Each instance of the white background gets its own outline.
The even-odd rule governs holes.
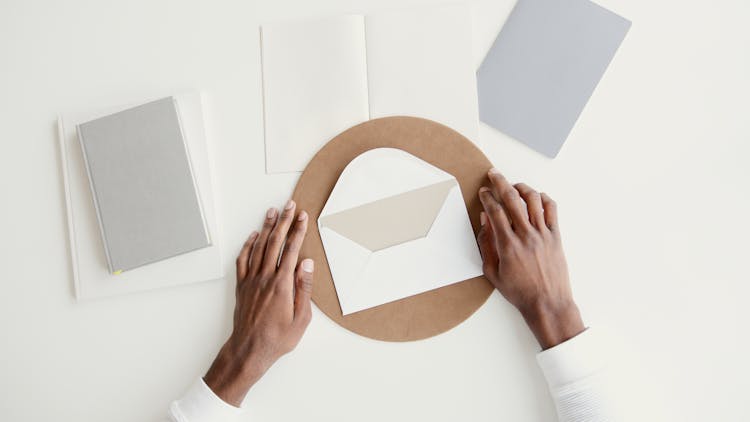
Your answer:
[[[153,1],[1,1],[0,6],[0,235],[0,420],[154,421],[205,370],[228,333],[233,302],[233,255],[226,256],[228,279],[80,304],[74,304],[55,122],[57,113],[121,104],[192,89],[205,89],[209,96],[208,121],[216,165],[217,196],[225,250],[236,251],[270,204],[281,205],[292,191],[297,175],[264,176],[264,162],[258,24],[267,21],[378,10],[427,1]],[[607,328],[621,346],[614,358],[637,368],[623,384],[648,396],[664,410],[663,420],[748,420],[747,394],[750,388],[747,267],[750,203],[750,7],[748,1],[600,0],[602,4],[633,20],[632,28],[558,158],[551,161],[485,126],[476,142],[508,177],[541,188],[558,200],[575,293],[588,325]],[[346,332],[318,312],[298,349],[275,366],[248,396],[249,421],[323,420],[544,421],[555,419],[551,402],[534,360],[537,347],[515,312],[495,293],[484,307],[458,328],[430,340],[405,344],[380,343]],[[512,7],[512,0],[476,2],[475,25],[477,65]],[[633,403],[638,420],[655,420],[657,405]]]

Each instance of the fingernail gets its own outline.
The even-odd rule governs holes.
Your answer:
[[[288,210],[294,207],[295,203],[294,201],[290,199],[286,204],[285,206],[285,210]]]
[[[490,190],[490,189],[484,186],[483,186],[479,189],[479,193],[483,193],[491,191]]]
[[[258,234],[258,232],[257,231],[253,231],[249,236],[249,239],[251,239],[255,238]]]
[[[487,220],[486,214],[483,210],[481,213],[480,211],[480,225],[483,226],[486,224]]]
[[[298,221],[305,221],[308,217],[307,213],[304,211],[299,212]]]
[[[499,169],[498,171],[495,167],[491,168],[488,172],[488,174],[500,174]]]
[[[267,211],[266,218],[271,219],[275,217],[277,212],[278,211],[274,208],[271,208]]]
[[[311,273],[314,271],[314,261],[311,259],[306,259],[302,261],[302,269],[304,272]]]

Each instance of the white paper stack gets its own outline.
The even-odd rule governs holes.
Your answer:
[[[127,271],[115,276],[109,270],[82,152],[76,131],[76,125],[131,108],[133,105],[92,113],[83,113],[59,117],[58,124],[66,198],[72,264],[76,298],[83,299],[115,295],[174,285],[223,278],[222,256],[219,244],[219,230],[214,202],[210,159],[204,126],[201,94],[176,95],[175,100],[180,116],[184,138],[209,237],[213,241],[209,246]]]

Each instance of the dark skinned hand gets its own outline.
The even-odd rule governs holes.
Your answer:
[[[488,172],[489,187],[482,187],[478,193],[484,209],[480,216],[482,226],[478,235],[478,242],[483,259],[484,274],[508,301],[518,309],[543,349],[547,349],[563,342],[582,332],[585,328],[572,295],[566,261],[563,251],[557,213],[556,204],[548,195],[541,193],[522,183],[511,185],[499,171],[492,169]]]
[[[239,406],[249,390],[278,359],[295,348],[311,320],[311,298],[314,263],[308,258],[298,264],[299,252],[307,229],[308,215],[303,211],[296,215],[296,204],[290,200],[280,215],[275,208],[268,209],[261,233],[253,232],[244,245],[236,261],[237,280],[236,299],[232,333],[203,379],[216,395],[229,404]]]

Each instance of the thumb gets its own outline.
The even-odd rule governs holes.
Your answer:
[[[295,288],[294,311],[294,320],[296,324],[302,324],[305,328],[310,320],[312,315],[311,306],[311,300],[314,265],[314,261],[308,258],[303,260],[297,267],[295,275]]]

